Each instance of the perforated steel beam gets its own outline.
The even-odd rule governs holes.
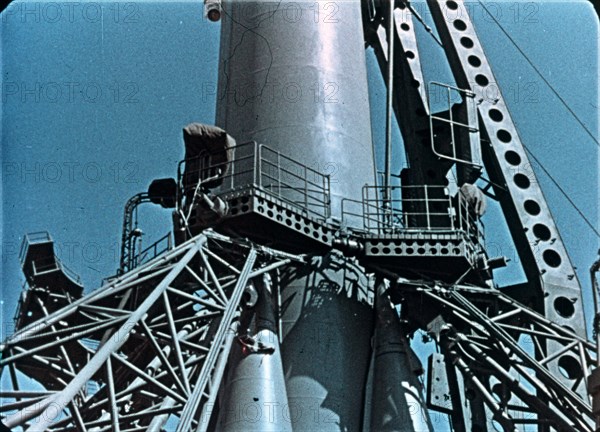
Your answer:
[[[526,151],[502,94],[498,87],[493,99],[488,96],[487,90],[497,82],[463,1],[448,1],[428,0],[429,5],[458,85],[463,88],[468,88],[476,94],[480,121],[490,143],[483,146],[484,161],[487,173],[495,185],[495,193],[499,200],[506,218],[515,245],[519,253],[528,282],[515,292],[516,297],[533,304],[550,320],[573,329],[581,338],[586,336],[581,290],[576,274],[537,179],[532,171]],[[550,368],[556,376],[560,376],[558,365],[564,366],[580,360],[569,357],[561,357],[550,363]],[[551,353],[558,348],[551,342],[542,350]],[[582,385],[579,390],[583,395],[585,391]]]

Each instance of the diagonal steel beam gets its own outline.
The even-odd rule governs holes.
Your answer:
[[[194,243],[185,254],[141,304],[130,316],[117,332],[99,349],[91,360],[60,393],[48,398],[39,404],[39,409],[28,412],[19,412],[7,417],[4,422],[7,427],[14,427],[38,416],[40,420],[27,429],[27,432],[46,431],[55,418],[52,412],[52,406],[62,408],[66,407],[77,393],[105,363],[107,359],[123,345],[129,336],[130,332],[147,313],[151,306],[161,297],[164,292],[196,254],[200,251],[206,239],[203,235],[195,239]]]
[[[235,315],[243,293],[248,281],[250,273],[256,259],[256,253],[255,249],[251,249],[248,255],[245,263],[232,294],[223,317],[221,321],[210,350],[202,368],[201,372],[193,391],[181,414],[180,421],[175,432],[187,432],[191,430],[193,420],[199,407],[211,373],[220,355],[226,355],[230,354],[224,350],[231,345],[224,346],[227,332]],[[213,385],[218,385],[218,383],[213,383]]]
[[[171,271],[174,264],[166,267],[159,267],[184,254],[190,249],[199,249],[198,242],[205,243],[207,238],[203,235],[200,235],[189,240],[175,249],[167,253],[123,276],[79,299],[64,308],[57,311],[49,315],[49,317],[32,323],[15,333],[10,339],[10,343],[18,343],[20,340],[38,332],[64,319],[76,311],[82,305],[89,304],[108,297],[111,297],[118,293],[155,277],[163,273],[167,273]]]

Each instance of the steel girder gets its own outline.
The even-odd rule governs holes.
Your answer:
[[[539,313],[519,303],[499,290],[469,286],[402,282],[398,285],[405,299],[403,317],[414,323],[423,312],[410,304],[424,304],[434,317],[428,324],[428,330],[439,345],[442,356],[437,355],[446,370],[430,371],[429,393],[430,407],[451,414],[455,431],[470,431],[477,419],[477,410],[482,413],[480,427],[486,430],[495,422],[505,430],[521,430],[526,424],[563,431],[594,431],[591,401],[582,398],[578,391],[581,386],[587,386],[587,379],[595,364],[595,345],[572,330],[551,321]],[[432,380],[443,375],[463,378],[449,380],[445,390]],[[447,396],[451,399],[451,403],[431,406],[431,401],[443,399]],[[561,376],[557,376],[549,366],[553,362],[560,364]],[[547,343],[551,343],[558,348],[540,357]],[[467,413],[462,411],[468,405]]]
[[[249,280],[293,261],[302,261],[302,257],[239,241],[209,231],[205,232],[141,267],[123,275],[77,301],[19,330],[2,344],[0,366],[9,373],[12,390],[1,390],[3,423],[10,428],[20,427],[28,431],[160,431],[171,415],[178,424],[177,431],[206,430],[231,345],[235,335],[241,299]],[[43,389],[31,392],[32,382],[24,382],[24,374],[35,377],[34,371],[43,371]],[[97,391],[89,391],[90,385],[97,386]]]

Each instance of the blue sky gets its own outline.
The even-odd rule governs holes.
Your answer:
[[[117,270],[123,207],[128,197],[145,190],[153,178],[174,176],[183,152],[181,128],[192,121],[214,123],[218,60],[219,26],[204,19],[202,1],[185,3],[171,2],[66,4],[41,2],[14,3],[2,15],[2,254],[2,338],[11,330],[10,325],[23,280],[17,259],[19,243],[26,232],[48,230],[56,241],[59,257],[81,276],[88,290],[97,287],[102,279]],[[473,19],[522,139],[592,222],[598,227],[598,144],[585,132],[476,2],[472,4]],[[598,31],[591,5],[581,2],[488,2],[488,8],[596,138],[598,110]],[[533,165],[589,299],[589,267],[595,259],[599,241],[537,165]],[[491,205],[486,220],[488,243],[492,255],[502,254],[517,261],[498,273],[500,283],[521,281],[517,256],[507,237],[497,206]],[[426,80],[452,82],[441,48],[417,25]],[[383,145],[385,91],[371,52],[368,53],[374,140],[378,149]],[[142,228],[148,233],[146,245],[171,229],[169,211],[150,207],[141,212]],[[399,134],[395,133],[395,155],[402,155]],[[432,27],[430,16],[416,4]],[[394,169],[399,170],[402,162],[398,157]]]

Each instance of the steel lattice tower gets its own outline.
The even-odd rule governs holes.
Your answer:
[[[4,426],[31,431],[160,431],[174,423],[177,431],[434,431],[431,412],[445,413],[454,431],[594,431],[596,426],[591,398],[600,389],[595,372],[597,345],[587,339],[579,281],[537,180],[522,169],[530,160],[501,93],[491,101],[485,89],[496,80],[464,1],[427,1],[457,86],[424,81],[415,29],[419,16],[408,1],[328,2],[337,20],[333,23],[309,13],[290,21],[288,2],[205,1],[210,20],[222,20],[216,127],[194,123],[183,129],[187,156],[179,165],[176,179],[160,179],[126,203],[120,272],[86,295],[80,282],[56,256],[52,238],[46,233],[25,236],[20,258],[28,285],[19,304],[15,333],[2,343],[0,366],[10,378],[12,389],[2,391]],[[499,203],[529,282],[498,289],[492,271],[506,263],[487,254],[483,224],[484,194]],[[377,174],[373,158],[364,44],[373,48],[388,90],[386,171]],[[173,210],[173,240],[137,252],[134,209],[147,201]],[[394,177],[390,171],[392,116],[399,124],[409,167]],[[417,329],[425,331],[438,349],[429,358],[426,372],[410,345]],[[315,81],[320,88],[313,94],[277,99],[268,95],[276,86],[309,88]],[[426,88],[435,87],[447,97],[446,111],[433,112]],[[21,373],[42,384],[45,390],[31,390],[18,379]],[[315,103],[315,97],[335,97],[337,104]],[[448,184],[449,173],[456,175],[457,184]],[[522,348],[526,338],[534,349]]]

